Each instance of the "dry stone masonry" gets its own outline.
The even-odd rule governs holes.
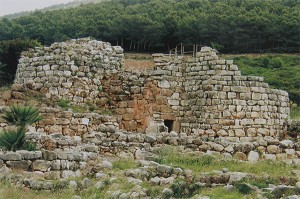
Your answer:
[[[93,112],[77,112],[71,109],[66,110],[55,105],[51,106],[41,105],[40,110],[43,120],[30,127],[25,137],[38,145],[39,150],[34,152],[24,151],[8,152],[0,151],[0,179],[9,179],[33,189],[53,190],[66,187],[74,189],[91,187],[103,188],[104,180],[108,180],[108,174],[102,173],[112,169],[113,165],[109,157],[119,157],[123,159],[136,160],[141,167],[125,170],[123,178],[137,185],[145,181],[155,185],[171,185],[176,179],[197,180],[199,186],[210,186],[215,183],[229,186],[249,175],[244,173],[223,171],[197,176],[189,170],[162,165],[148,160],[154,159],[156,151],[169,144],[183,153],[193,153],[197,156],[210,155],[225,159],[234,158],[238,160],[254,162],[261,159],[280,160],[299,166],[300,144],[291,140],[286,137],[286,123],[289,118],[289,100],[287,92],[269,88],[268,84],[263,82],[263,77],[243,76],[232,60],[225,60],[218,57],[215,50],[205,46],[193,57],[158,54],[153,55],[155,68],[142,71],[129,71],[124,68],[123,48],[86,38],[59,43],[55,43],[49,47],[37,48],[22,53],[14,84],[11,89],[0,93],[0,114],[11,105],[26,102],[26,97],[38,93],[54,101],[64,99],[74,106],[94,105],[101,110],[111,111],[113,115],[105,115]],[[146,191],[140,187],[128,193],[116,192],[111,193],[113,198],[121,197],[146,198]],[[95,184],[87,178],[78,183],[71,178],[89,175],[100,181]],[[6,129],[10,126],[0,119],[0,130]],[[21,177],[11,174],[12,170],[23,171]],[[164,188],[164,194],[172,193],[172,189]],[[108,182],[112,182],[118,178],[112,176]]]
[[[118,72],[123,66],[123,49],[117,46],[113,47],[108,43],[87,39],[82,39],[78,40],[71,40],[66,43],[53,43],[50,47],[36,48],[23,53],[19,62],[15,83],[25,84],[46,94],[47,98],[63,98],[78,103],[88,103],[86,102],[96,103],[98,94],[101,90],[101,79],[107,74],[113,74]]]
[[[289,118],[289,100],[287,92],[269,88],[268,84],[264,82],[262,77],[248,76],[243,76],[232,60],[225,60],[218,57],[215,50],[209,47],[203,47],[194,57],[154,54],[155,68],[142,71],[132,71],[124,70],[124,57],[122,47],[112,46],[107,43],[86,38],[59,43],[55,43],[49,47],[39,48],[23,52],[18,69],[12,96],[21,91],[20,87],[26,87],[27,91],[34,90],[44,93],[48,98],[65,99],[78,106],[88,103],[93,103],[99,107],[108,108],[114,112],[114,116],[107,117],[94,113],[75,113],[49,107],[41,109],[45,120],[37,124],[36,131],[49,134],[58,133],[68,136],[80,136],[93,135],[98,132],[101,125],[109,125],[121,130],[122,134],[107,132],[98,143],[110,143],[106,146],[99,147],[108,147],[106,151],[116,153],[118,146],[124,146],[122,142],[134,143],[145,148],[161,144],[182,145],[196,151],[215,151],[219,153],[226,153],[232,156],[237,154],[241,159],[257,158],[257,153],[261,152],[265,158],[276,159],[294,158],[298,156],[298,144],[287,145],[280,143],[286,134],[286,123]],[[276,154],[285,154],[277,157]]]
[[[263,82],[263,77],[242,76],[237,66],[233,64],[232,60],[219,59],[215,51],[208,47],[203,47],[196,57],[179,57],[160,54],[154,54],[155,69],[139,72],[123,70],[123,50],[119,47],[113,47],[108,43],[87,39],[80,39],[61,43],[56,43],[47,48],[39,48],[23,53],[19,66],[15,83],[25,84],[30,88],[38,90],[46,94],[47,98],[63,98],[69,100],[74,104],[93,103],[103,107],[111,107],[119,119],[121,128],[131,131],[140,132],[145,132],[147,127],[157,128],[157,123],[163,122],[172,130],[189,134],[196,134],[202,137],[226,137],[226,139],[241,139],[245,141],[249,141],[258,136],[279,136],[284,134],[285,124],[289,115],[289,101],[287,92],[269,88],[268,84]]]

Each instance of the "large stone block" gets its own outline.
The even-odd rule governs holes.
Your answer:
[[[15,161],[22,160],[22,155],[20,153],[16,152],[8,152],[4,153],[1,153],[0,155],[0,159],[7,161]]]
[[[32,169],[35,171],[41,171],[45,172],[50,170],[51,164],[49,161],[41,160],[37,160],[33,162],[32,165]]]
[[[22,170],[27,171],[29,170],[31,165],[31,161],[27,160],[20,160],[18,161],[7,161],[6,163],[9,168],[17,170]]]

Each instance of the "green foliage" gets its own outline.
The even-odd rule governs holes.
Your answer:
[[[223,50],[224,46],[221,44],[219,44],[214,42],[210,42],[212,48],[218,50]]]
[[[10,107],[10,109],[4,112],[3,119],[8,123],[14,125],[19,128],[16,130],[4,131],[0,133],[0,148],[11,151],[15,151],[21,149],[32,151],[33,151],[37,148],[36,147],[35,143],[30,142],[25,139],[25,131],[27,126],[37,122],[41,120],[42,118],[39,113],[38,109],[34,108],[30,106],[21,106],[15,105]]]
[[[279,184],[280,182],[281,181],[277,178],[267,177],[255,177],[254,179],[250,178],[251,179],[246,179],[239,182],[240,183],[245,183],[258,187],[260,189],[269,187],[269,184]]]
[[[73,8],[43,12],[37,11],[25,16],[12,19],[4,18],[0,19],[0,40],[5,40],[19,38],[31,38],[47,44],[72,38],[91,36],[95,38],[108,41],[133,51],[158,51],[166,52],[180,43],[197,43],[203,45],[210,45],[211,40],[218,47],[224,46],[223,51],[230,52],[299,52],[299,2],[282,0],[254,0],[250,1],[232,0],[197,0],[187,1],[169,0],[165,1],[113,0],[83,5]]]
[[[196,183],[188,183],[184,181],[180,180],[176,180],[171,186],[171,188],[174,194],[172,195],[176,198],[189,198],[194,195],[195,195],[196,190],[198,193],[201,189],[201,187]]]
[[[202,156],[195,154],[183,154],[179,152],[173,147],[167,146],[169,147],[164,147],[157,151],[157,157],[155,161],[161,164],[173,165],[174,167],[178,167],[192,170],[196,172],[209,172],[213,170],[222,170],[222,168],[227,168],[232,171],[251,173],[259,175],[267,173],[270,177],[274,178],[278,178],[282,176],[285,176],[290,178],[293,177],[289,171],[296,169],[300,169],[300,166],[293,165],[289,165],[283,162],[279,162],[267,160],[261,161],[255,164],[253,164],[246,162],[240,162],[236,160],[232,159],[228,160],[225,160],[221,158],[214,158],[216,157],[206,155]],[[270,164],[273,167],[269,167]],[[268,167],[268,170],[264,169]]]
[[[300,120],[300,106],[294,105],[292,105],[291,108],[291,114],[290,115],[292,119],[296,120]]]
[[[1,133],[0,134],[0,148],[1,148],[5,150],[11,151],[15,151],[22,148],[25,142],[25,133],[24,129],[20,128],[18,130],[14,131],[5,131]]]
[[[290,100],[296,104],[300,104],[300,57],[297,55],[293,55],[279,54],[275,55],[271,54],[256,54],[252,55],[251,54],[247,55],[223,55],[224,58],[229,59],[233,59],[235,64],[237,64],[243,75],[262,76],[269,85],[274,88],[285,90],[289,93]]]
[[[113,164],[113,169],[116,170],[122,170],[131,169],[136,167],[136,163],[132,161],[126,160],[120,160],[118,161],[114,161]]]
[[[39,113],[38,109],[34,108],[30,106],[24,106],[14,105],[10,107],[10,110],[4,112],[3,119],[5,119],[7,123],[17,126],[21,128],[25,128],[28,125],[30,125],[37,122],[41,120],[42,118]]]
[[[172,191],[173,191],[175,199],[176,198],[180,198],[184,196],[185,195],[185,191],[187,187],[186,183],[183,181],[178,181],[174,182],[171,186]]]
[[[243,182],[242,183],[238,182],[239,183],[235,183],[234,187],[235,185],[235,187],[240,193],[245,194],[249,194],[253,191],[249,185]]]
[[[256,197],[256,194],[253,194],[245,195],[239,192],[235,188],[235,190],[228,191],[222,187],[218,187],[214,188],[207,188],[201,191],[201,195],[204,196],[208,196],[212,199],[242,199],[240,198],[247,199],[255,199],[259,197]]]
[[[269,60],[269,64],[268,64],[270,68],[282,68],[284,65],[283,60],[279,57],[274,57],[276,58],[272,58],[270,62]]]
[[[0,79],[1,79],[0,83],[0,87],[12,83],[14,79],[18,63],[18,58],[19,60],[22,51],[27,50],[30,48],[35,48],[33,47],[41,46],[41,44],[35,40],[25,39],[12,39],[14,40],[10,40],[0,41]]]
[[[71,102],[69,100],[61,99],[57,102],[57,104],[58,106],[65,109],[66,110],[70,107],[69,103]]]
[[[288,131],[288,135],[294,138],[297,138],[298,135],[300,135],[300,121],[292,121],[290,125],[289,126]]]
[[[36,144],[30,141],[26,140],[21,149],[23,150],[32,151],[36,151],[37,147]]]

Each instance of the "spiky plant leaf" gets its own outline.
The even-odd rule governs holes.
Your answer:
[[[0,148],[11,151],[15,151],[22,148],[25,142],[25,132],[23,128],[19,128],[15,131],[5,131],[1,133],[0,134]]]
[[[10,107],[10,110],[4,112],[3,119],[4,119],[10,124],[11,124],[24,128],[28,125],[30,125],[37,122],[41,120],[42,118],[39,113],[38,109],[34,108],[30,106],[22,106],[14,105]]]
[[[35,151],[37,147],[35,143],[32,142],[27,140],[27,142],[26,140],[21,149],[24,150],[31,151]]]

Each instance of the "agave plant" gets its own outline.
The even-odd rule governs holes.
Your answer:
[[[13,130],[1,132],[0,135],[0,148],[11,151],[15,151],[20,149],[31,150],[35,150],[35,144],[29,141],[26,141],[25,136],[26,127],[41,120],[42,118],[39,113],[38,109],[34,108],[30,106],[12,106],[11,105],[10,110],[4,112],[3,119],[5,119],[7,123],[14,125],[19,128],[16,129],[18,130]]]
[[[32,124],[37,122],[41,120],[42,118],[39,114],[39,110],[30,106],[22,106],[14,105],[10,107],[10,110],[6,111],[3,116],[3,120],[4,118],[7,122],[8,123],[22,128],[25,129],[25,127]]]
[[[0,134],[0,148],[11,151],[15,151],[22,148],[25,142],[25,134],[24,129],[20,128],[19,128],[15,131],[5,131],[1,133]]]

